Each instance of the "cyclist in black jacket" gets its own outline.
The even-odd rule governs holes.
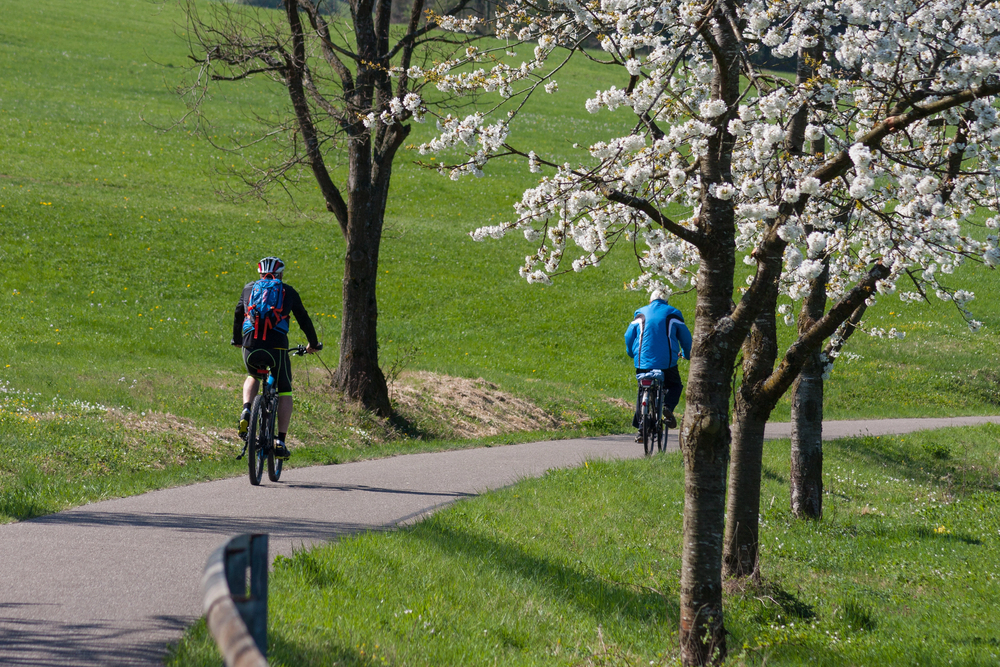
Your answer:
[[[277,321],[278,326],[258,326],[257,322],[251,321],[252,314],[248,314],[254,287],[258,281],[246,284],[234,312],[232,346],[243,347],[243,359],[248,374],[243,387],[243,409],[240,417],[239,428],[241,436],[247,432],[250,416],[250,407],[257,392],[262,375],[258,369],[269,365],[276,381],[279,399],[277,412],[278,432],[274,448],[276,457],[286,460],[290,455],[285,442],[293,407],[290,360],[288,352],[287,322],[289,314],[294,315],[296,321],[308,339],[307,354],[322,350],[322,344],[318,342],[314,326],[296,290],[283,282],[278,283],[282,292],[281,305],[272,316],[272,320]],[[259,280],[282,281],[284,263],[277,257],[266,257],[258,263]]]

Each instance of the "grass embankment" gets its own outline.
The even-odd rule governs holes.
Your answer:
[[[595,462],[574,470],[561,470],[453,506],[416,525],[391,533],[360,535],[276,561],[270,581],[269,657],[273,666],[342,665],[660,665],[676,663],[683,486],[680,454],[668,454],[650,460]],[[893,437],[854,438],[829,443],[825,451],[827,475],[824,518],[818,522],[793,520],[788,509],[788,441],[767,443],[763,489],[761,584],[726,589],[726,622],[733,665],[994,665],[1000,655],[1000,632],[994,618],[1000,599],[1000,462],[999,427],[990,425]],[[175,667],[218,664],[219,657],[202,621],[186,634],[167,663]]]
[[[187,54],[177,5],[140,2],[44,2],[21,2],[0,27],[0,127],[7,139],[0,155],[0,258],[0,317],[7,325],[0,344],[0,521],[46,513],[81,502],[242,471],[232,432],[243,374],[238,352],[228,345],[233,307],[259,256],[276,254],[288,261],[287,278],[301,293],[327,349],[322,356],[331,367],[337,360],[343,241],[308,177],[295,197],[301,217],[281,198],[274,207],[223,200],[216,193],[238,185],[226,172],[276,149],[269,143],[235,156],[213,148],[189,125],[161,132],[186,111],[172,89],[183,81]],[[618,351],[619,322],[637,300],[619,287],[630,273],[624,257],[604,272],[560,288],[531,289],[515,274],[527,244],[475,245],[466,232],[510,214],[512,201],[535,178],[520,166],[504,165],[485,178],[457,184],[411,164],[417,153],[407,150],[397,163],[380,266],[380,347],[384,365],[478,378],[532,400],[564,424],[559,431],[493,436],[493,443],[623,429],[626,411],[604,399],[628,394],[627,367]],[[313,357],[295,361],[297,398],[292,437],[296,466],[469,444],[451,435],[447,419],[406,410],[389,426],[339,404],[326,390],[326,370]],[[250,136],[260,132],[245,110],[281,104],[282,96],[262,83],[221,88],[209,106],[213,137]],[[556,153],[572,143],[554,130],[559,122],[540,116],[525,136]],[[594,135],[611,132],[608,118],[578,118],[576,125]],[[591,86],[594,74],[583,67],[566,74],[564,87]],[[146,431],[127,428],[121,415],[134,415],[148,422]],[[433,131],[420,125],[414,142]]]
[[[0,350],[0,521],[34,516],[86,501],[215,476],[240,474],[232,432],[242,375],[238,352],[228,346],[232,308],[258,257],[277,254],[288,261],[287,279],[300,291],[326,345],[325,362],[337,360],[343,242],[307,174],[296,194],[297,211],[279,195],[270,208],[257,201],[235,203],[216,194],[240,185],[228,172],[276,150],[268,141],[238,155],[215,149],[189,124],[162,133],[186,112],[173,89],[186,79],[187,55],[182,16],[177,5],[128,0],[73,2],[11,0],[0,30],[0,191],[0,319],[5,325]],[[628,412],[607,400],[632,398],[632,382],[620,335],[642,297],[620,289],[636,270],[627,250],[604,262],[601,269],[561,278],[551,287],[527,286],[515,271],[532,246],[520,239],[474,244],[466,234],[472,228],[511,217],[511,205],[535,178],[521,163],[491,164],[485,178],[454,182],[413,165],[416,153],[404,150],[396,162],[381,258],[379,341],[384,364],[407,358],[412,369],[487,380],[564,418],[566,432],[600,433],[625,428]],[[852,340],[849,350],[861,358],[839,362],[826,391],[830,417],[992,413],[1000,407],[996,359],[999,289],[978,275],[965,278],[978,294],[984,331],[973,338],[953,311],[937,303],[896,314],[889,298],[871,310],[872,323],[909,331],[906,341]],[[406,412],[394,429],[339,406],[324,389],[325,370],[309,358],[296,361],[297,410],[292,426],[295,466],[455,445],[444,421]],[[518,126],[512,141],[557,159],[577,159],[591,142],[607,138],[628,124],[623,115],[586,114],[580,101],[602,84],[605,70],[580,60],[559,73],[560,88]],[[209,104],[212,138],[260,136],[249,109],[266,114],[284,104],[283,92],[258,81],[218,89]],[[414,126],[414,144],[430,136],[430,123]],[[123,414],[146,420],[145,430],[127,427]],[[694,295],[673,300],[691,317]]]

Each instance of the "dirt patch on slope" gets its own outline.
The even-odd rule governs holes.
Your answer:
[[[210,429],[196,426],[192,420],[167,413],[153,412],[140,413],[122,412],[116,409],[110,409],[106,414],[106,420],[122,424],[126,429],[134,434],[169,434],[183,439],[195,450],[204,454],[209,454],[217,450],[220,443],[235,444],[240,441],[236,428],[222,429]]]
[[[569,423],[566,418],[556,417],[531,402],[500,390],[498,386],[481,378],[475,380],[421,371],[403,373],[390,389],[398,411],[415,420],[434,422],[435,430],[444,429],[450,431],[449,436],[462,439],[489,436],[512,432],[556,429]],[[571,419],[578,415],[565,415]]]

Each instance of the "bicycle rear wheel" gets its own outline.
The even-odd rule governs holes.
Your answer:
[[[264,422],[266,417],[263,413],[263,402],[261,396],[257,396],[252,404],[250,422],[247,437],[247,454],[249,478],[252,485],[259,485],[262,477],[265,454],[265,446],[266,441],[264,432],[268,430]]]
[[[643,399],[641,425],[642,441],[643,445],[644,455],[648,457],[653,453],[654,443],[654,435],[653,430],[654,424],[654,420],[649,408],[650,391],[646,390]]]
[[[268,450],[267,459],[268,479],[273,482],[279,481],[283,466],[283,460],[275,457],[274,452],[273,428],[274,420],[272,412],[272,418],[270,422],[270,426],[268,436],[268,442],[272,444]]]
[[[663,390],[662,387],[658,393],[657,399],[656,439],[657,451],[661,453],[665,452],[665,443],[667,431],[663,418]]]

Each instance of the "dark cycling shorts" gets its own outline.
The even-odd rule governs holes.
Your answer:
[[[243,347],[243,357],[246,369],[249,375],[258,379],[262,379],[264,375],[257,369],[270,368],[275,377],[278,395],[291,395],[292,391],[291,379],[290,357],[287,349],[263,348],[251,349]]]

